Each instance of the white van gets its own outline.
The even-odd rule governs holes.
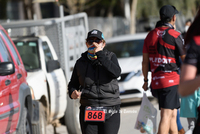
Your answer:
[[[110,38],[106,40],[106,49],[113,52],[117,55],[120,66],[122,70],[121,75],[118,79],[119,83],[120,93],[120,97],[123,103],[124,102],[131,101],[143,97],[143,93],[144,91],[142,87],[144,82],[144,78],[142,72],[142,52],[143,48],[144,40],[147,35],[147,33],[141,33],[137,34],[129,35],[124,35]],[[149,89],[146,93],[148,97],[153,97]],[[148,76],[149,82],[149,87],[150,85],[151,75],[150,71]]]

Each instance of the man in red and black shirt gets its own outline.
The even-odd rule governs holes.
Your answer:
[[[156,90],[158,96],[159,108],[161,111],[161,120],[159,126],[158,134],[168,134],[170,129],[170,133],[178,133],[176,121],[177,110],[180,106],[179,97],[177,90],[179,82],[179,75],[178,73],[180,64],[179,61],[179,56],[183,60],[185,55],[183,47],[184,42],[179,32],[175,31],[174,26],[175,28],[176,15],[178,12],[174,6],[168,5],[164,5],[160,10],[160,18],[161,20],[159,26],[157,27],[148,34],[145,40],[143,48],[143,56],[142,69],[144,77],[144,82],[143,89],[146,91],[148,88],[148,79],[149,62],[150,64],[150,70],[152,73],[152,77],[151,86],[154,92]]]

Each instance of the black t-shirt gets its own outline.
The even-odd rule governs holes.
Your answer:
[[[187,64],[194,65],[197,69],[197,74],[200,74],[200,36],[195,36],[192,41],[188,44],[187,49],[187,53],[184,63]]]

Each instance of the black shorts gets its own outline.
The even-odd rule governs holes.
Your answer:
[[[176,109],[180,108],[180,104],[179,95],[177,89],[178,91],[178,85],[174,85],[176,86],[166,87],[168,88],[156,89],[152,89],[154,90],[153,92],[157,94],[157,98],[159,103],[159,109],[163,108],[166,109]]]

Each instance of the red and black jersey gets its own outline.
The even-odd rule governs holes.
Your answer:
[[[158,27],[151,31],[147,36],[144,42],[143,51],[143,53],[148,53],[149,55],[150,66],[152,74],[152,82],[151,84],[153,89],[157,89],[164,88],[172,86],[180,84],[179,83],[179,74],[177,73],[179,68],[179,56],[185,55],[183,47],[184,42],[182,38],[180,33],[169,27]]]
[[[197,74],[200,74],[200,36],[195,36],[195,38],[194,36],[192,40],[188,45],[187,50],[187,54],[185,58],[184,63],[187,64],[194,65],[197,69]]]

